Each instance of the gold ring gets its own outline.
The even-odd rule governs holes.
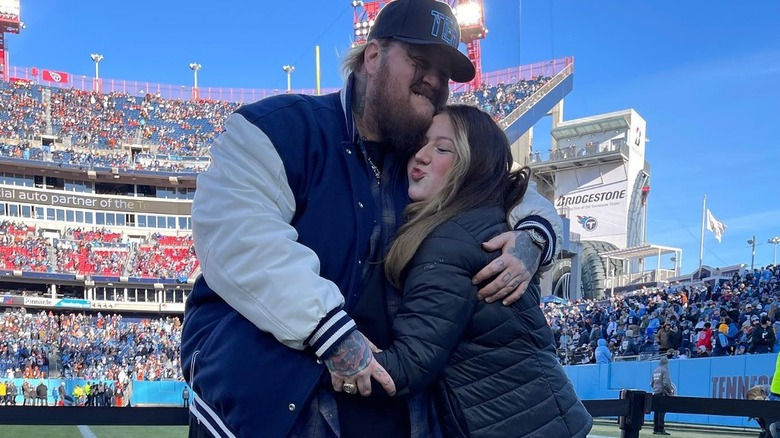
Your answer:
[[[350,383],[344,383],[342,388],[345,393],[353,395],[356,394],[358,389],[356,384]]]

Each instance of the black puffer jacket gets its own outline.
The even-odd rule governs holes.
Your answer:
[[[481,248],[481,243],[506,230],[505,213],[499,207],[484,207],[463,213],[441,225],[423,242],[405,273],[402,305],[393,320],[393,345],[376,356],[393,378],[400,394],[420,391],[433,384],[433,396],[445,437],[585,437],[591,428],[592,420],[577,396],[555,354],[552,332],[539,306],[539,287],[537,278],[520,300],[508,307],[498,303],[488,304],[477,300],[477,286],[472,286],[470,278],[498,254],[486,254]]]

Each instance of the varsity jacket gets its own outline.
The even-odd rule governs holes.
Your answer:
[[[376,224],[384,224],[381,206],[375,205],[371,190],[376,178],[365,162],[351,114],[351,77],[341,92],[322,96],[286,94],[243,106],[227,118],[224,131],[210,147],[211,165],[199,176],[192,211],[194,241],[202,272],[186,302],[181,351],[182,365],[192,392],[190,414],[215,436],[286,436],[306,405],[326,369],[321,360],[356,327],[348,312],[364,288],[365,268],[376,245]],[[511,218],[521,218],[515,229],[534,228],[548,237],[541,265],[550,266],[559,247],[562,224],[551,203],[531,188],[522,203],[512,211]],[[396,224],[402,224],[401,214],[408,200],[404,163],[396,163],[392,154],[387,154],[383,165],[382,202],[393,202]]]
[[[540,307],[538,275],[520,299],[509,306],[481,301],[477,297],[478,286],[471,284],[471,277],[498,255],[482,251],[481,243],[507,230],[505,214],[499,206],[485,206],[459,214],[440,225],[423,241],[404,271],[401,307],[392,322],[393,344],[375,356],[393,378],[399,395],[426,390],[433,383],[433,398],[444,437],[499,438],[523,437],[530,438],[585,437],[591,428],[592,419],[578,397],[556,355],[553,334]]]

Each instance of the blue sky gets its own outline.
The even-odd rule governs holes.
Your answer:
[[[780,234],[780,203],[778,197],[780,137],[774,128],[780,128],[780,2],[769,0],[724,1],[620,0],[484,0],[489,35],[482,43],[484,72],[566,56],[575,56],[575,90],[566,98],[565,120],[633,108],[648,122],[647,160],[652,165],[648,217],[648,242],[683,248],[683,271],[692,271],[698,265],[703,193],[713,214],[728,226],[721,244],[707,231],[703,263],[718,266],[751,262],[751,248],[746,241],[756,235],[756,266],[772,263],[773,247],[766,240]],[[186,85],[192,84],[191,61],[204,65],[198,77],[200,87],[286,88],[286,77],[281,65],[293,64],[292,88],[315,88],[314,46],[321,46],[322,87],[340,87],[339,58],[351,43],[353,11],[350,0],[259,1],[142,0],[126,3],[95,1],[21,0],[21,16],[27,27],[21,35],[6,35],[11,65],[61,70],[78,76],[95,74],[89,53],[101,53],[105,58],[100,67],[101,77]],[[537,149],[547,141],[544,121],[536,129]],[[671,267],[668,258],[661,265]]]

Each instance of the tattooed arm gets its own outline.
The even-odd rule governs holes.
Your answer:
[[[556,255],[559,251],[562,232],[562,222],[551,202],[538,193],[535,183],[531,182],[522,201],[509,212],[509,223],[517,231],[504,233],[487,242],[482,246],[488,251],[502,250],[503,254],[480,271],[473,279],[473,284],[479,284],[489,279],[494,279],[479,291],[479,298],[490,302],[500,300],[507,306],[521,297],[537,270],[545,270],[551,268]],[[532,232],[542,237],[545,242],[542,248],[533,243],[531,236]]]
[[[330,371],[333,388],[338,392],[342,391],[344,382],[356,384],[361,395],[366,396],[371,395],[371,380],[372,376],[382,386],[389,395],[394,395],[396,390],[394,382],[384,369],[374,358],[373,354],[375,347],[358,331],[354,329],[335,349],[332,355],[325,359],[324,362]]]

